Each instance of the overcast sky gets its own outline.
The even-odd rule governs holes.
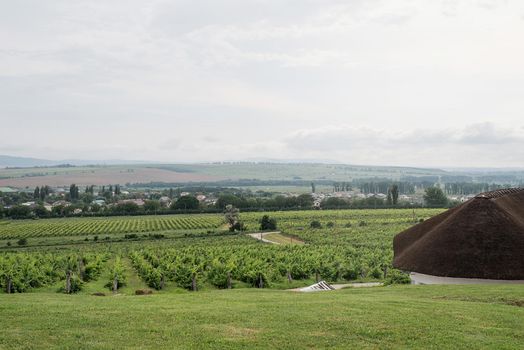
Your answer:
[[[135,159],[188,162],[258,158],[325,159],[357,164],[428,166],[476,166],[491,167],[524,166],[524,1],[518,0],[427,0],[344,0],[189,0],[185,1],[99,0],[0,0],[0,154],[58,159],[71,158],[96,159]]]

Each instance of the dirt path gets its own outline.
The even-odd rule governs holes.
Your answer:
[[[279,234],[282,232],[278,231],[271,231],[269,232],[263,232],[251,233],[247,234],[247,235],[252,237],[263,242],[280,245],[280,243],[269,240],[263,237],[269,234],[275,233]]]

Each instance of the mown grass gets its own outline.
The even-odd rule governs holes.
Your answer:
[[[524,343],[524,308],[515,305],[524,297],[524,286],[393,286],[308,294],[284,291],[245,289],[238,290],[166,293],[147,296],[114,295],[103,297],[49,293],[0,295],[0,348],[13,349],[76,348],[113,349],[136,348],[145,349],[174,348],[189,349],[193,348],[256,349],[278,348],[285,349],[338,348],[381,349],[396,348],[443,349],[521,349]]]
[[[275,233],[277,232],[273,233],[270,233],[264,236],[264,238],[270,241],[275,242],[281,244],[296,244],[300,245],[305,243],[304,242],[296,237],[285,235],[281,233]]]

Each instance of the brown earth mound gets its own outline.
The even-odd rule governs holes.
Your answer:
[[[524,279],[524,189],[505,189],[481,194],[457,207],[447,211],[400,233],[394,239],[394,255],[393,266],[403,270],[438,276],[451,277],[516,280]]]
[[[153,291],[149,289],[139,289],[135,291],[135,295],[148,295],[153,294]]]

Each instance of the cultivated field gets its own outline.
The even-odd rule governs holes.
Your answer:
[[[293,237],[305,243],[273,245],[260,242],[242,233],[231,234],[225,229],[222,215],[184,215],[4,221],[0,226],[1,249],[6,252],[0,256],[0,273],[11,276],[0,280],[0,286],[5,290],[9,279],[11,291],[27,291],[46,286],[60,287],[64,282],[66,271],[71,270],[79,279],[84,280],[86,268],[91,272],[88,283],[111,273],[114,268],[108,256],[120,256],[151,289],[188,289],[242,287],[286,288],[296,285],[304,285],[321,278],[329,281],[384,280],[391,269],[392,251],[391,241],[394,234],[422,219],[432,216],[441,211],[437,209],[417,210],[383,210],[361,210],[274,212],[269,214],[276,219],[284,237]],[[240,216],[249,231],[257,231],[262,213],[245,213]],[[310,224],[314,219],[321,227],[311,229]],[[20,245],[19,239],[27,240]],[[18,267],[7,271],[13,265]]]
[[[101,186],[111,184],[116,184],[160,182],[173,183],[207,181],[216,181],[222,179],[221,177],[197,173],[179,172],[151,167],[137,166],[132,165],[128,166],[79,167],[63,168],[33,168],[11,169],[0,169],[0,186],[11,186],[19,188],[23,188],[28,187],[33,188],[37,186],[47,185],[52,187],[67,186],[74,183],[80,186],[91,185]]]
[[[124,233],[139,233],[178,230],[211,229],[216,229],[224,224],[223,217],[216,215],[166,215],[164,216],[141,216],[117,217],[73,218],[37,220],[21,220],[5,221],[0,223],[0,240],[5,239],[31,238],[44,237],[98,235],[102,235]]]
[[[0,235],[12,237],[1,241],[0,262],[0,343],[7,348],[256,348],[394,348],[492,348],[519,349],[524,341],[524,285],[487,286],[391,286],[351,289],[323,293],[303,294],[286,290],[311,284],[320,278],[329,282],[392,281],[402,275],[391,269],[393,235],[417,222],[440,213],[441,209],[388,210],[356,210],[243,213],[241,217],[250,232],[258,230],[258,221],[264,213],[277,219],[280,234],[274,236],[279,245],[261,242],[243,233],[231,234],[224,228],[222,215],[190,215],[57,219],[0,223]],[[152,291],[152,295],[136,296],[135,291]],[[310,228],[311,221],[319,221],[320,228]],[[16,243],[19,238],[27,238],[26,246]],[[63,294],[69,284],[72,295]]]
[[[222,180],[254,179],[263,180],[285,180],[289,181],[298,180],[322,180],[345,181],[350,179],[375,177],[384,178],[398,179],[405,176],[443,175],[447,173],[437,169],[425,169],[394,167],[362,166],[318,164],[287,164],[225,163],[223,164],[172,164],[92,166],[70,167],[51,167],[0,169],[0,186],[11,186],[21,188],[46,185],[53,186],[68,186],[73,183],[80,185],[98,185],[161,182],[171,183],[210,182]]]

